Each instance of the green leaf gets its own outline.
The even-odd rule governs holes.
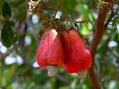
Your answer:
[[[9,71],[7,75],[7,80],[10,81],[11,80],[14,73],[16,69],[16,65],[12,65],[9,69]]]
[[[6,22],[8,26],[9,24],[12,28],[13,27],[15,26],[15,22],[13,21],[8,21]]]
[[[12,0],[10,3],[11,7],[16,8],[20,7],[23,3],[24,5],[25,0]]]
[[[8,24],[5,24],[1,32],[1,34],[2,44],[8,48],[15,42],[17,41],[17,36],[18,38],[17,34],[15,34],[11,27],[12,26],[6,25]]]
[[[2,6],[2,14],[4,18],[10,18],[12,15],[11,9],[9,4],[6,2],[4,2]]]
[[[80,13],[86,17],[84,18],[90,19],[92,22],[93,19],[90,11],[87,5],[83,4],[85,5],[83,5],[80,4],[76,6],[76,10]]]

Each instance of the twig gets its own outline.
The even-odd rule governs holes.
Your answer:
[[[23,55],[18,51],[17,46],[15,43],[14,48],[15,50],[18,55],[23,59],[24,63],[33,68],[33,66],[27,61],[25,56],[24,55],[26,54]]]
[[[57,73],[55,77],[62,82],[67,85],[70,85],[70,82],[66,79],[60,75],[58,74]]]
[[[117,58],[119,59],[119,55],[116,51],[109,47],[108,46],[109,51]]]
[[[112,10],[109,18],[106,23],[104,27],[104,31],[106,29],[109,23],[112,19],[113,15],[114,17],[114,12]]]
[[[4,53],[0,52],[0,61],[4,60],[13,50],[13,48],[12,48],[8,50],[7,51],[7,52],[3,54]]]
[[[32,32],[34,37],[37,41],[36,42],[38,48],[39,42],[38,44],[39,40],[39,39],[37,35],[38,35],[36,32],[36,31],[32,26],[30,19],[30,16],[27,11],[26,22],[27,26],[29,27],[31,32]]]
[[[119,55],[115,50],[108,46],[107,42],[105,42],[105,44],[110,52],[111,53],[117,58],[119,59]]]
[[[66,85],[70,85],[70,83],[66,78],[59,74],[56,74],[55,77],[60,81]],[[47,70],[46,69],[46,68],[37,67],[33,67],[33,69],[38,69],[42,71],[42,72]]]

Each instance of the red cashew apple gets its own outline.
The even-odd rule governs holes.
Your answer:
[[[48,71],[48,75],[51,77],[56,75],[55,74],[57,73],[57,66],[59,66],[63,65],[64,59],[64,53],[63,49],[60,35],[59,35],[55,29],[50,29],[46,30],[42,36],[39,47],[38,48],[36,56],[36,61],[40,67],[46,67]]]
[[[61,35],[62,36],[62,40],[64,48],[65,56],[64,67],[67,72],[72,73],[78,73],[78,77],[81,78],[85,77],[86,75],[86,71],[84,71],[91,67],[92,63],[92,58],[90,53],[88,49],[87,49],[80,36],[75,30],[70,30],[67,32],[64,30]]]

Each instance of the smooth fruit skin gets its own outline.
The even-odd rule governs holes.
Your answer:
[[[61,66],[63,64],[64,60],[64,53],[63,49],[60,35],[59,35],[55,29],[50,29],[46,30],[42,36],[40,44],[38,48],[36,56],[36,60],[39,66],[44,67],[46,67],[46,65],[52,65]]]
[[[87,49],[80,36],[75,30],[71,30],[68,32],[67,32],[64,30],[61,35],[62,37],[63,44],[65,53],[65,56],[64,67],[67,72],[74,73],[79,72],[83,70],[85,70],[91,67],[92,63],[92,58],[90,53],[88,49]]]

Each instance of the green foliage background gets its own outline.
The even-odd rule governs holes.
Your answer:
[[[51,78],[47,76],[47,72],[44,68],[34,67],[33,65],[35,61],[35,57],[39,42],[40,42],[40,38],[39,31],[42,31],[42,22],[45,20],[42,18],[35,12],[31,15],[29,14],[28,9],[28,0],[5,0],[0,0],[0,89],[92,89],[92,85],[91,84],[88,76],[85,77],[87,78],[82,79],[78,79],[76,75],[71,74],[67,73],[61,66],[58,70],[58,73],[56,77],[52,78]],[[106,29],[106,31],[102,39],[99,44],[95,58],[95,62],[94,63],[96,76],[100,78],[101,82],[101,86],[102,85],[104,89],[118,89],[119,87],[119,18],[119,8],[118,4],[114,4],[114,15],[112,19],[108,25]],[[93,1],[95,0],[61,0],[61,2],[64,6],[70,16],[71,19],[85,21],[84,23],[79,23],[79,29],[78,29],[82,36],[88,47],[91,41],[93,33],[93,29],[95,25],[96,19],[97,21],[98,12],[100,7],[99,2],[97,3]],[[56,4],[57,4],[57,0],[41,0],[47,3],[45,8],[43,4],[39,3],[39,7],[43,10],[43,15],[49,17],[47,18],[51,18],[55,10]],[[17,61],[10,64],[9,64],[5,61],[7,57],[13,58]],[[65,18],[66,13],[60,6],[59,11],[62,13],[61,18]],[[37,24],[33,22],[33,16],[35,15],[39,16]],[[110,13],[111,12],[108,12],[105,21],[106,22],[109,17]],[[17,62],[18,58],[19,57],[22,61],[22,63]],[[28,39],[27,38],[31,39],[30,40],[30,44],[26,44]],[[4,54],[2,47],[6,48],[6,52]],[[110,42],[113,46],[109,46]],[[12,59],[7,59],[10,60],[14,60]]]

